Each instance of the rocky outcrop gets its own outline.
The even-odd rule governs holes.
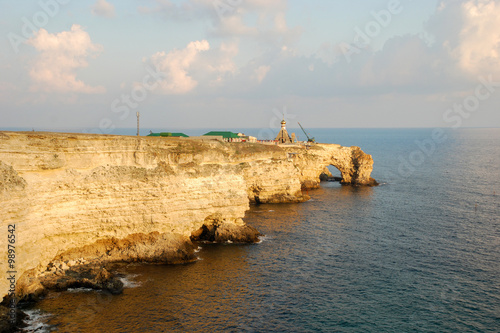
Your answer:
[[[322,173],[331,176],[328,170],[324,171],[326,167],[331,165],[339,170],[342,178],[341,183],[348,185],[377,186],[377,182],[370,177],[373,167],[373,160],[371,155],[366,154],[358,147],[343,147],[339,145],[331,144],[312,144],[309,149],[285,148],[289,154],[289,158],[300,171],[300,179],[303,189],[310,189],[319,188]]]
[[[74,134],[0,132],[0,214],[2,218],[2,230],[7,230],[8,225],[15,225],[17,285],[19,295],[30,295],[52,284],[46,282],[44,287],[42,276],[66,275],[67,267],[91,264],[102,265],[108,262],[131,261],[174,263],[193,260],[193,247],[190,239],[225,242],[254,242],[258,240],[258,231],[246,225],[242,220],[251,203],[303,202],[309,198],[301,189],[319,187],[320,176],[326,166],[333,165],[341,171],[344,183],[367,185],[374,183],[370,176],[373,160],[356,147],[347,148],[336,145],[288,146],[270,146],[258,144],[187,140],[174,138],[136,137]],[[8,288],[6,279],[0,281],[0,293],[5,296]],[[1,237],[0,244],[1,249],[7,249],[7,237]],[[4,256],[0,263],[2,271],[8,271]],[[71,285],[76,280],[69,280],[65,285]]]
[[[39,275],[35,270],[26,271],[23,275],[18,292],[21,297],[18,301],[37,301],[39,297],[45,295],[49,290],[64,291],[70,288],[88,288],[106,291],[115,294],[121,293],[123,289],[123,282],[116,276],[107,270],[105,266],[101,263],[85,263],[70,265],[64,263],[52,262],[49,266],[50,271],[46,271]],[[57,271],[51,269],[57,266]]]
[[[23,322],[27,315],[19,309],[14,309],[4,305],[0,305],[0,333],[18,333],[20,328],[25,326]]]
[[[217,215],[207,217],[202,227],[198,230],[192,233],[191,238],[194,241],[222,242],[245,243],[254,243],[259,241],[258,237],[262,235],[253,227],[243,224],[227,223],[220,214],[215,214]]]

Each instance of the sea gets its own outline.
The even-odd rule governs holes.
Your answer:
[[[307,129],[318,142],[360,147],[374,158],[373,176],[381,185],[377,187],[361,187],[343,186],[336,182],[323,182],[320,189],[308,192],[312,200],[299,204],[265,204],[253,206],[246,214],[245,222],[264,233],[260,243],[251,245],[200,243],[197,262],[181,265],[152,265],[140,264],[118,265],[113,269],[124,281],[126,288],[120,296],[87,289],[52,292],[39,302],[25,309],[30,318],[23,332],[500,332],[500,129],[471,128],[449,129],[430,129]],[[258,135],[266,129],[240,129],[250,135]],[[115,134],[135,134],[134,129],[128,129]],[[341,175],[334,167],[330,167],[334,175]]]

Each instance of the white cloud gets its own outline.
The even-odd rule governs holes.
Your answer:
[[[249,37],[254,38],[257,42],[272,45],[278,49],[284,46],[290,46],[298,40],[302,32],[300,27],[290,28],[286,19],[287,1],[283,0],[270,1],[264,0],[248,0],[241,1],[230,10],[218,15],[213,21],[214,28],[212,33],[217,36]]]
[[[207,19],[211,21],[212,28],[209,34],[220,37],[249,37],[260,43],[272,44],[279,47],[292,44],[300,37],[302,31],[300,27],[289,28],[286,20],[287,0],[275,0],[271,1],[265,0],[183,0],[174,2],[170,0],[154,0],[155,5],[151,7],[141,5],[138,9],[139,13],[159,15],[170,20],[192,20]]]
[[[219,46],[214,48],[207,52],[204,52],[193,67],[193,71],[195,71],[200,78],[207,82],[212,86],[219,86],[225,83],[227,79],[238,73],[238,69],[233,60],[239,52],[238,42],[233,41],[231,42],[222,42]]]
[[[358,94],[378,94],[386,92],[411,93],[418,94],[441,93],[452,94],[465,91],[476,84],[478,77],[493,74],[496,78],[500,77],[500,6],[498,1],[488,0],[468,0],[464,1],[444,0],[437,5],[436,13],[425,26],[425,30],[417,35],[396,36],[387,40],[382,49],[376,52],[369,47],[361,49],[349,56],[351,61],[347,62],[339,46],[324,42],[313,57],[327,65],[326,71],[330,77],[322,77],[322,73],[317,73],[306,81],[311,80],[322,82],[321,86],[331,86],[333,91]],[[303,65],[294,64],[296,69]],[[279,70],[273,65],[273,72]],[[289,68],[278,72],[285,73]],[[316,64],[318,70],[320,65]]]
[[[88,67],[87,59],[94,56],[101,51],[102,47],[96,44],[93,44],[88,33],[83,30],[81,26],[77,25],[73,25],[70,31],[66,31],[56,34],[50,34],[44,29],[40,29],[33,38],[29,39],[27,43],[32,46],[39,52],[30,71],[30,76],[33,83],[31,89],[34,91],[53,92],[97,93],[105,93],[104,87],[93,87],[76,78],[76,71],[81,68]]]
[[[388,40],[382,48],[375,52],[372,48],[364,48],[352,56],[352,62],[347,64],[339,46],[326,43],[311,57],[299,56],[293,44],[301,34],[300,27],[290,28],[286,19],[287,1],[248,0],[242,1],[187,0],[179,2],[156,0],[156,12],[164,12],[165,17],[175,14],[177,19],[211,18],[213,24],[208,36],[222,37],[224,41],[231,37],[231,48],[223,44],[199,55],[196,61],[189,65],[189,75],[186,69],[180,71],[177,77],[183,83],[181,91],[191,91],[199,82],[200,92],[209,93],[208,86],[224,87],[224,94],[239,94],[250,95],[255,92],[269,95],[290,92],[291,94],[317,96],[324,95],[371,95],[384,93],[433,94],[461,91],[480,75],[496,72],[500,73],[500,7],[495,0],[445,0],[438,4],[435,15],[426,26],[426,30],[417,35],[396,36]],[[218,12],[213,4],[224,4]],[[426,40],[426,36],[432,37],[432,43]],[[239,44],[242,53],[237,57]]]
[[[500,73],[500,5],[496,2],[492,0],[472,0],[461,4],[464,18],[464,25],[459,33],[460,43],[458,47],[452,50],[452,54],[458,61],[461,68],[470,73],[476,75],[484,75],[493,72]]]
[[[259,83],[261,83],[264,79],[271,68],[271,66],[267,66],[263,65],[261,66],[259,66],[255,71],[255,76],[254,76]]]
[[[173,85],[165,87],[164,92],[173,93],[177,91],[181,93],[192,90],[198,83],[203,87],[199,92],[208,93],[204,89],[210,87],[214,88],[224,86],[231,91],[234,87],[227,87],[236,82],[243,85],[241,89],[246,89],[248,84],[261,83],[268,74],[275,58],[281,58],[284,54],[294,57],[294,45],[301,34],[301,27],[289,28],[286,18],[288,0],[246,0],[242,1],[214,0],[150,0],[152,4],[137,8],[140,13],[151,15],[156,15],[168,20],[197,21],[204,20],[209,21],[209,27],[207,31],[207,37],[220,41],[220,46],[216,46],[197,56],[196,62],[190,65],[188,75],[184,69],[174,77],[184,84],[178,84],[179,89],[174,89]],[[266,58],[253,62],[264,53]],[[242,47],[241,53],[238,46]],[[166,57],[165,53],[160,57]]]
[[[164,73],[166,77],[160,83],[160,91],[166,94],[184,94],[189,92],[195,88],[199,83],[189,75],[188,71],[196,60],[199,53],[210,49],[209,43],[206,40],[190,42],[185,49],[179,50],[174,50],[168,53],[162,52],[158,52],[151,57],[151,62],[159,71]]]
[[[439,57],[445,61],[447,66],[471,78],[476,78],[480,75],[495,74],[500,76],[500,6],[498,1],[492,0],[468,0],[464,1],[444,0],[439,3],[436,13],[430,20],[427,26],[428,32],[434,36],[440,51]]]
[[[144,62],[148,62],[163,74],[164,80],[160,80],[160,84],[158,92],[166,94],[185,94],[191,92],[201,83],[204,90],[199,90],[205,93],[211,88],[216,89],[225,84],[236,75],[238,74],[238,68],[233,59],[238,55],[239,51],[238,43],[235,40],[223,42],[212,48],[206,40],[189,43],[185,49],[179,50],[175,49],[169,52],[158,52],[148,59],[143,59]]]
[[[105,0],[97,0],[97,1],[92,7],[92,14],[98,16],[106,17],[110,18],[114,16],[115,14],[115,9],[114,5],[109,3]]]

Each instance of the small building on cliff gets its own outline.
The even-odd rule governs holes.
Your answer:
[[[246,142],[255,143],[257,142],[257,138],[253,136],[246,135],[243,133],[238,133],[238,135],[242,140],[242,142]]]
[[[243,142],[243,139],[238,134],[228,131],[212,131],[202,135],[205,136],[209,136],[222,137],[224,141],[229,142]]]
[[[151,132],[148,136],[159,137],[189,137],[189,136],[183,133],[177,133],[167,132],[155,133]]]

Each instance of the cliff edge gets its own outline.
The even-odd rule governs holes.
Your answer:
[[[370,177],[373,165],[373,159],[356,147],[321,144],[309,146],[279,146],[245,143],[229,143],[168,138],[26,132],[0,132],[0,194],[3,237],[0,238],[0,246],[4,254],[0,260],[1,271],[9,271],[7,254],[9,225],[15,225],[15,248],[16,294],[22,298],[36,294],[54,285],[57,277],[67,276],[78,267],[89,267],[88,272],[105,262],[132,261],[171,263],[185,262],[194,259],[194,250],[191,240],[255,242],[260,233],[245,224],[243,218],[251,203],[303,202],[309,198],[301,191],[318,187],[325,166],[333,165],[341,171],[343,184],[370,185],[376,184]],[[100,271],[94,274],[101,280],[92,282],[75,273],[75,281],[66,281],[65,286],[81,282],[99,286],[109,282],[108,273]],[[9,280],[0,279],[0,294],[4,297],[9,291]]]

